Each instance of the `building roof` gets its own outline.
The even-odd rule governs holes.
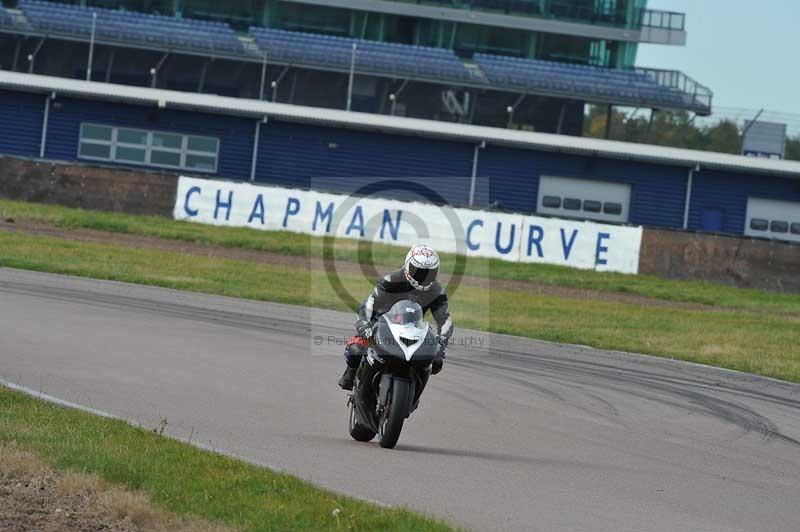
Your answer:
[[[800,162],[754,158],[735,155],[606,140],[540,133],[384,115],[343,111],[205,94],[183,92],[60,78],[4,71],[0,71],[0,89],[61,95],[97,100],[114,101],[156,106],[163,108],[189,110],[256,118],[275,118],[288,121],[419,136],[427,136],[469,142],[511,146],[548,151],[660,163],[688,167],[711,168],[749,173],[779,175],[800,180]]]

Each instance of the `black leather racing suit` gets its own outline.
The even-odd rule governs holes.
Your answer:
[[[378,281],[370,296],[360,305],[357,329],[367,324],[371,326],[396,303],[403,300],[410,300],[419,304],[424,312],[430,311],[437,325],[438,338],[444,345],[453,333],[453,323],[450,313],[447,295],[444,288],[436,281],[425,291],[415,289],[406,279],[403,269],[386,275]],[[355,349],[351,349],[349,345],[345,350],[345,358],[348,366],[352,368],[358,368],[363,355]]]

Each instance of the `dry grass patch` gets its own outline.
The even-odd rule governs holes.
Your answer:
[[[56,489],[59,494],[66,496],[95,496],[108,489],[107,485],[99,476],[90,474],[73,472],[66,472],[56,479]]]
[[[143,532],[232,532],[231,528],[223,525],[202,520],[181,518],[171,513],[155,509],[147,495],[140,492],[133,492],[114,487],[100,495],[98,499],[103,510],[116,520],[130,523]]]
[[[52,521],[53,513],[77,519],[83,524],[90,523],[98,529],[107,529],[110,522],[114,531],[159,532],[232,532],[231,527],[196,519],[179,517],[172,513],[156,508],[146,494],[110,485],[97,475],[69,471],[57,472],[33,453],[5,446],[0,446],[0,480],[10,481],[3,487],[5,491],[17,489],[21,492],[11,495],[15,501],[23,500],[31,507],[42,507],[44,518],[36,523],[30,523],[30,512],[18,515],[17,524],[27,531],[30,526],[40,526],[44,529],[61,531],[70,529],[65,522]],[[7,506],[3,499],[11,494],[0,491],[0,507]],[[32,485],[38,486],[32,492],[28,488]],[[42,500],[36,501],[30,499],[37,497]],[[8,516],[3,514],[3,519],[8,520]]]
[[[152,530],[162,521],[167,520],[163,514],[153,508],[150,501],[144,494],[128,491],[118,488],[113,488],[99,496],[99,502],[102,508],[113,518],[120,521],[127,520],[135,526],[143,529]]]
[[[30,479],[42,477],[49,472],[49,468],[38,456],[26,451],[20,451],[10,447],[0,446],[0,478],[7,479]]]

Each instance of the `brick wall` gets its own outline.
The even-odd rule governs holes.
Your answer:
[[[640,260],[640,273],[670,278],[704,280],[742,287],[756,288],[773,291],[800,293],[800,245],[745,238],[673,231],[645,229]]]
[[[0,197],[42,203],[51,203],[72,207],[137,214],[171,216],[174,205],[178,175],[102,167],[39,162],[9,157],[0,157]]]

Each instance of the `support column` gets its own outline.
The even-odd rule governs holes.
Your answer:
[[[46,97],[43,118],[42,130],[40,144],[40,151],[39,158],[45,158],[48,127],[49,121],[50,103],[51,99],[55,97],[55,92]]]
[[[563,124],[565,119],[566,107],[567,103],[568,102],[564,101],[561,106],[557,127],[557,131],[556,132],[557,134],[561,134],[563,129]]]
[[[690,212],[692,194],[693,190],[693,181],[694,173],[699,170],[699,164],[689,170],[688,174],[686,194],[685,197],[685,203],[683,225],[683,229],[686,230],[688,229],[689,216]]]
[[[209,69],[210,60],[206,60],[203,64],[200,75],[197,92],[202,93],[204,89],[207,77],[208,67]]]
[[[23,38],[19,36],[16,40],[16,45],[14,54],[13,59],[11,71],[17,71],[19,59],[19,55],[20,55]]]
[[[651,143],[652,133],[652,128],[655,116],[655,115],[657,111],[656,109],[651,109],[651,112],[646,132],[646,143]]]
[[[613,113],[613,105],[609,104],[607,107],[606,120],[606,125],[604,137],[605,139],[609,139],[611,133]]]
[[[37,45],[33,52],[29,56],[29,62],[28,73],[30,74],[34,73],[34,70],[36,58],[43,45],[45,41],[45,38],[42,38]]]
[[[261,120],[257,121],[255,129],[253,150],[252,153],[251,168],[250,181],[254,183],[256,176],[260,139],[260,135],[261,127],[262,123],[266,124],[268,119],[266,116]]]
[[[110,83],[112,73],[114,64],[116,50],[113,47],[110,51],[106,68],[105,79],[104,78],[105,83]]]
[[[478,93],[479,92],[475,91],[472,97],[472,99],[468,119],[468,124],[473,124],[476,112],[478,101]]]
[[[469,206],[474,206],[476,190],[477,179],[479,160],[479,154],[481,149],[485,148],[486,144],[484,140],[480,144],[476,144],[474,148],[472,171],[470,186],[469,197]]]
[[[298,72],[296,68],[293,73],[289,99],[288,103],[293,104],[294,102],[296,91]]]

